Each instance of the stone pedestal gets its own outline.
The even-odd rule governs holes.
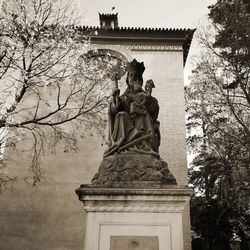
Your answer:
[[[85,250],[179,250],[184,250],[183,241],[183,229],[182,212],[189,201],[191,193],[190,189],[178,186],[163,186],[148,188],[132,187],[134,188],[102,188],[91,185],[82,185],[76,192],[79,198],[83,203],[84,209],[87,214],[85,245]]]

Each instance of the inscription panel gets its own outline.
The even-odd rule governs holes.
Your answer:
[[[111,236],[110,239],[110,250],[159,250],[159,240],[157,236]]]

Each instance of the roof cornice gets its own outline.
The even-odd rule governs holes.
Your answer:
[[[77,29],[86,31],[87,30],[97,30],[116,31],[138,31],[159,32],[188,32],[195,31],[195,29],[177,28],[162,28],[140,27],[120,27],[112,29],[98,26],[76,26],[75,28]]]

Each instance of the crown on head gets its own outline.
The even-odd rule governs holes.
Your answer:
[[[141,74],[142,75],[145,69],[144,64],[143,62],[139,63],[136,59],[133,59],[131,63],[130,61],[127,65],[127,70],[128,72],[135,71]]]

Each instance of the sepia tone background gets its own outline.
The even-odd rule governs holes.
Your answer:
[[[84,235],[84,215],[81,204],[78,200],[74,190],[82,183],[90,183],[91,179],[98,169],[105,148],[105,144],[102,137],[94,135],[79,139],[79,151],[75,153],[64,153],[63,146],[57,148],[53,154],[49,152],[42,158],[42,167],[45,178],[36,187],[31,187],[31,183],[27,180],[16,182],[13,191],[6,191],[0,195],[0,249],[9,250],[29,249],[42,250],[77,250],[83,249]],[[164,45],[161,49],[153,44],[140,47],[125,43],[121,45],[107,44],[96,44],[92,47],[103,49],[110,49],[120,52],[129,60],[135,58],[139,61],[143,61],[145,65],[144,82],[152,78],[156,86],[152,94],[159,100],[160,110],[159,119],[161,123],[162,144],[160,153],[162,158],[169,164],[169,168],[176,178],[179,185],[187,185],[187,160],[186,151],[185,118],[183,60],[183,53],[181,44],[175,42]],[[98,16],[98,11],[107,11],[114,3],[118,6],[120,26],[167,27],[176,28],[186,26],[187,20],[194,23],[190,16],[194,9],[190,4],[190,11],[185,10],[189,15],[185,18],[177,18],[184,9],[185,5],[172,6],[172,11],[179,14],[175,16],[171,16],[171,20],[176,20],[176,25],[166,21],[162,22],[164,15],[159,10],[160,2],[154,12],[153,4],[143,7],[144,14],[139,17],[137,6],[124,5],[125,1],[114,2],[110,1],[86,1],[84,4],[77,0],[76,5],[86,15],[85,22],[89,21],[90,25],[98,25],[95,20]],[[18,151],[6,150],[5,157],[12,158],[6,171],[12,176],[27,177],[29,154],[25,153],[29,146],[29,138],[20,143]],[[189,220],[188,207],[182,217],[185,221],[183,230],[187,233],[184,239],[186,249],[190,249]],[[202,16],[208,4],[202,3],[201,13],[197,13],[196,20]],[[171,9],[165,4],[169,1],[165,1],[161,9]],[[192,1],[196,4],[201,1]],[[191,29],[194,24],[190,23]],[[180,19],[183,21],[181,26]]]

